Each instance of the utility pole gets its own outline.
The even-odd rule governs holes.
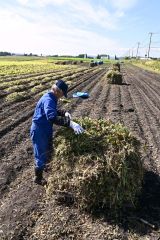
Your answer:
[[[132,59],[133,57],[133,47],[132,49]]]
[[[136,43],[138,44],[137,47],[136,60],[138,56],[138,53],[140,42]]]
[[[126,56],[129,57],[130,57],[130,49],[126,52]]]
[[[148,59],[149,57],[151,45],[151,41],[153,33],[152,32],[148,33],[150,34],[150,38],[149,43],[148,52],[147,56],[148,54]]]

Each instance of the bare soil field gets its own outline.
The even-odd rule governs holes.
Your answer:
[[[29,240],[40,239],[44,240],[59,239],[93,240],[114,239],[133,240],[138,239],[145,240],[156,240],[160,239],[160,75],[131,65],[121,65],[121,72],[123,75],[123,85],[115,85],[107,84],[105,76],[108,67],[96,67],[88,70],[84,69],[73,79],[69,91],[69,98],[70,102],[65,104],[61,103],[61,107],[71,112],[73,118],[88,116],[92,118],[103,118],[110,119],[114,122],[120,122],[130,129],[130,131],[142,142],[142,153],[146,170],[145,174],[142,194],[139,199],[139,207],[135,210],[129,208],[125,209],[121,217],[117,219],[110,218],[102,212],[95,215],[80,212],[73,206],[63,205],[59,205],[54,201],[46,199],[46,191],[44,187],[35,185],[32,181],[34,173],[34,163],[32,147],[29,135],[31,121],[35,105],[39,97],[39,92],[43,90],[49,89],[50,85],[56,77],[56,74],[61,77],[72,76],[72,72],[49,72],[46,81],[43,81],[43,88],[38,92],[34,93],[30,91],[31,85],[25,84],[25,90],[27,93],[26,98],[18,102],[6,102],[5,97],[9,94],[4,87],[0,88],[0,119],[1,123],[0,128],[0,197],[0,239],[18,240],[25,239]],[[91,96],[87,99],[82,99],[72,98],[72,94],[77,91],[88,91]],[[33,76],[24,76],[23,80],[33,77],[41,77],[39,81],[43,80],[43,74],[36,74]],[[8,79],[4,77],[0,80],[2,83],[19,79]],[[46,178],[50,175],[50,170],[45,173]]]

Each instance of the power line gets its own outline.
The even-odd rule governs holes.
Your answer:
[[[160,43],[160,41],[152,41],[152,43]]]

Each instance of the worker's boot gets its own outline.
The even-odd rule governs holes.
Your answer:
[[[35,183],[43,186],[47,184],[47,182],[43,177],[43,170],[41,169],[35,168],[35,174],[34,181]]]

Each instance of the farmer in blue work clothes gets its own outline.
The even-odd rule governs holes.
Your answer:
[[[53,125],[54,124],[62,126],[70,127],[74,130],[75,134],[81,134],[84,130],[80,125],[71,120],[71,116],[69,112],[62,110],[57,110],[57,100],[64,96],[67,97],[68,85],[62,80],[58,80],[52,87],[50,91],[44,94],[37,103],[33,117],[32,122],[30,133],[33,145],[35,161],[35,175],[34,182],[41,185],[45,185],[47,183],[43,176],[43,171],[47,162],[51,144],[52,141]]]

